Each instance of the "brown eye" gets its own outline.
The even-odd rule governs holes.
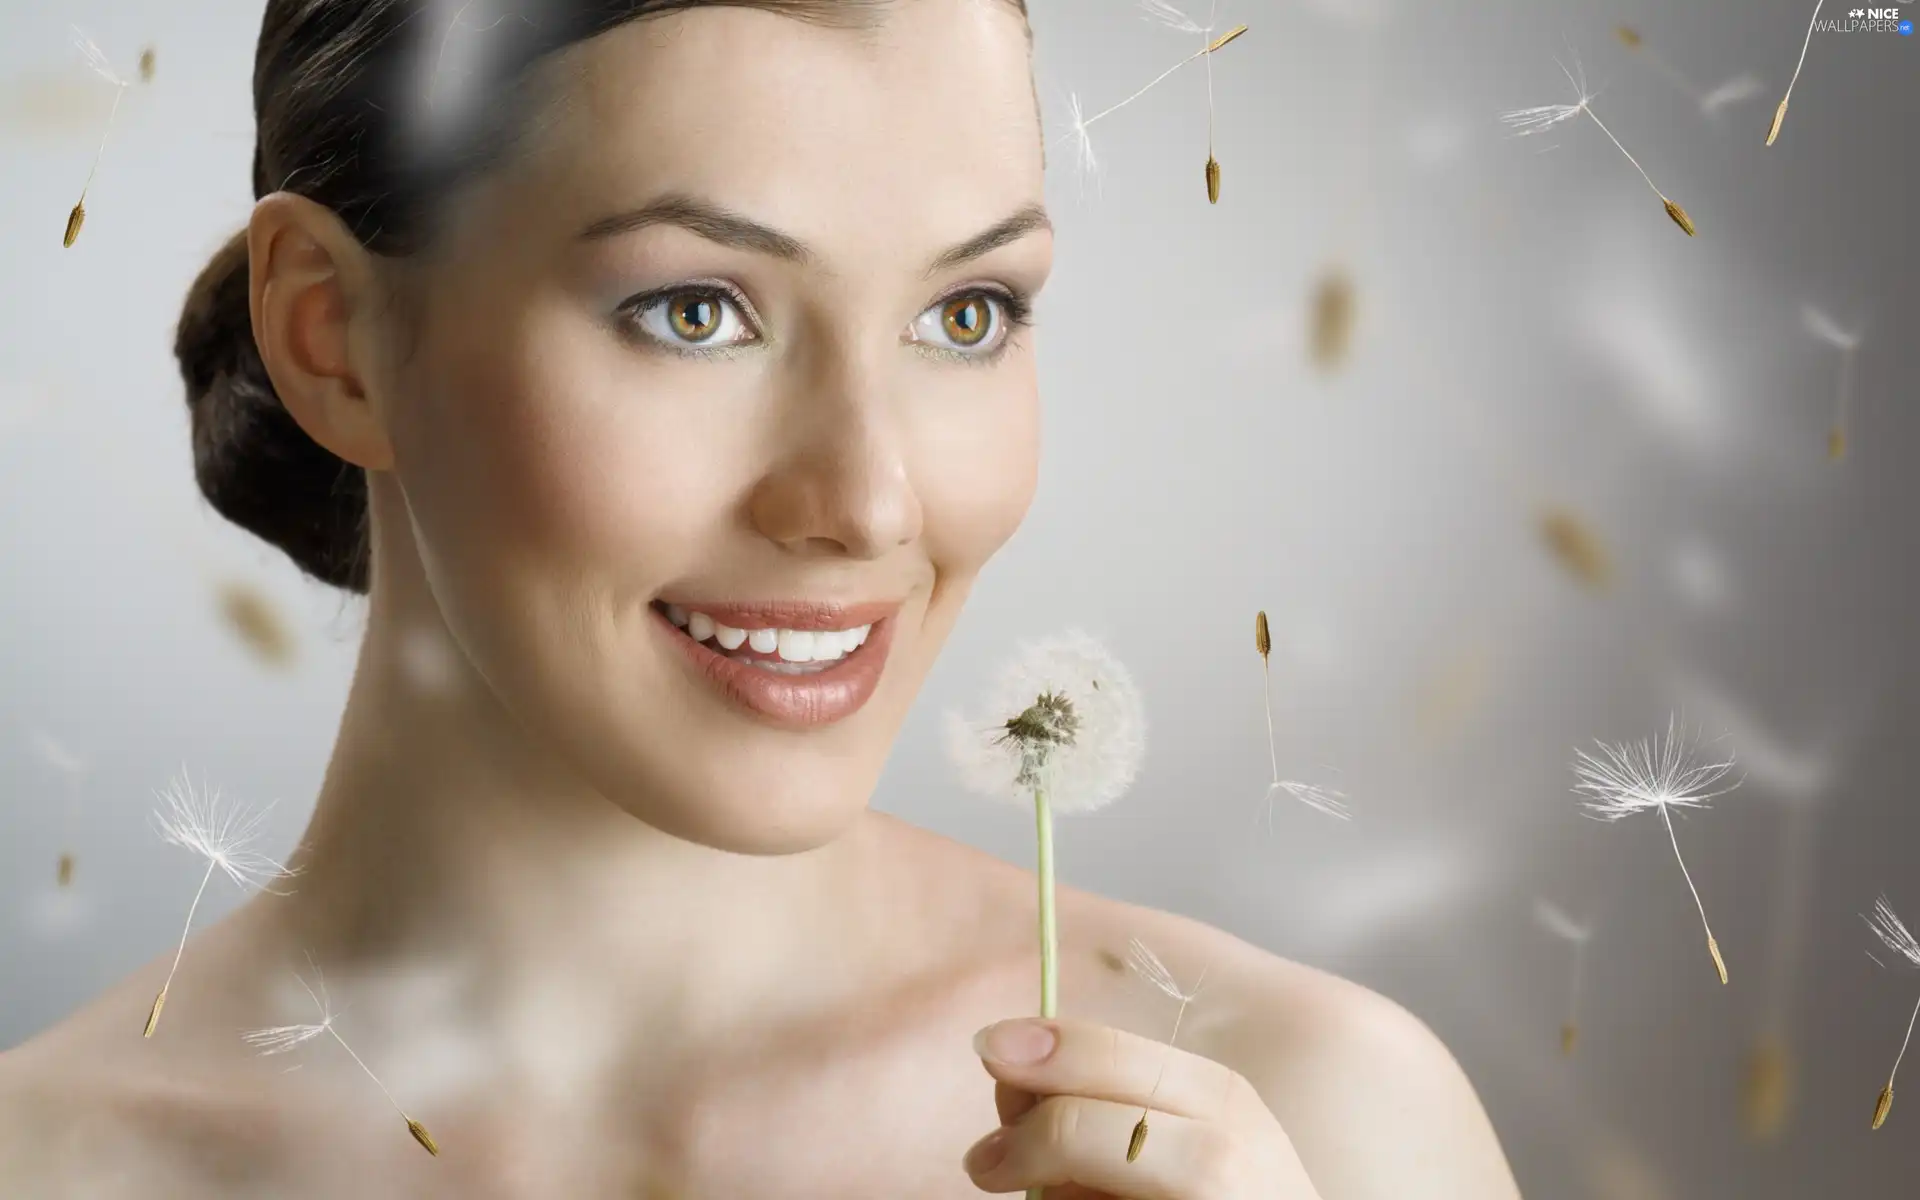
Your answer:
[[[721,325],[722,310],[718,301],[711,296],[694,293],[670,297],[666,310],[669,325],[675,336],[690,342],[702,342],[711,338]]]
[[[942,326],[945,333],[960,348],[971,348],[983,342],[993,331],[993,312],[986,299],[978,295],[957,297],[942,306]]]

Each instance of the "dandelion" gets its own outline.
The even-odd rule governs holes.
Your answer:
[[[230,580],[219,587],[217,596],[221,614],[228,627],[262,663],[282,669],[291,663],[295,654],[295,639],[275,606],[261,591],[249,584]]]
[[[1355,292],[1352,280],[1345,270],[1336,266],[1328,270],[1317,283],[1312,294],[1309,339],[1310,353],[1314,365],[1324,372],[1333,370],[1344,362],[1348,354],[1355,317]]]
[[[1255,646],[1262,660],[1263,678],[1263,694],[1273,779],[1267,791],[1264,805],[1270,832],[1273,809],[1276,801],[1283,795],[1327,815],[1346,820],[1351,815],[1341,792],[1303,782],[1281,779],[1277,764],[1277,750],[1271,703],[1270,656],[1272,646],[1270,625],[1266,613],[1261,611],[1255,615]]]
[[[1205,173],[1210,203],[1217,203],[1220,186],[1220,167],[1214,156],[1213,130],[1214,118],[1211,66],[1211,55],[1249,31],[1247,25],[1240,25],[1206,42],[1199,50],[1182,59],[1127,97],[1090,117],[1083,115],[1077,96],[1070,97],[1071,125],[1068,135],[1074,143],[1076,160],[1084,178],[1098,168],[1089,130],[1091,125],[1129,105],[1192,61],[1203,58],[1207,61],[1208,81],[1208,155]],[[1180,32],[1206,37],[1213,32],[1213,25],[1202,26],[1165,0],[1142,0],[1141,6],[1149,17]]]
[[[1596,592],[1604,592],[1610,589],[1615,575],[1612,557],[1597,531],[1582,517],[1565,508],[1549,507],[1542,512],[1539,519],[1540,532],[1546,547],[1557,562],[1579,583]]]
[[[1160,959],[1139,939],[1130,939],[1128,966],[1156,989],[1177,1002],[1179,1007],[1167,1044],[1168,1050],[1140,1118],[1131,1134],[1126,1156],[1128,1162],[1136,1161],[1146,1141],[1151,1103],[1164,1076],[1166,1063],[1170,1058],[1186,1008],[1197,996],[1204,983],[1206,972],[1204,968],[1192,991],[1183,991]]]
[[[1765,145],[1772,146],[1779,135],[1788,107],[1793,89],[1801,73],[1810,43],[1824,0],[1817,0],[1807,31],[1799,57],[1784,95],[1777,108],[1766,136]]]
[[[1838,461],[1844,456],[1847,440],[1854,360],[1862,339],[1861,332],[1846,330],[1821,310],[1808,305],[1802,308],[1803,322],[1811,335],[1838,349],[1840,361],[1833,422],[1828,434],[1828,452],[1830,461]]]
[[[1593,932],[1591,925],[1584,925],[1576,921],[1563,910],[1545,900],[1536,900],[1535,911],[1536,921],[1556,938],[1572,945],[1573,951],[1570,975],[1568,1009],[1561,1031],[1561,1047],[1563,1055],[1570,1056],[1574,1053],[1578,1037],[1578,1011],[1584,976],[1586,951]]]
[[[405,1122],[411,1137],[436,1158],[440,1152],[437,1144],[424,1125],[406,1113],[386,1086],[338,1032],[334,1025],[337,1015],[331,1005],[323,978],[315,967],[315,975],[320,987],[318,992],[297,974],[295,979],[313,1000],[320,1013],[320,1021],[310,1023],[270,1027],[247,1032],[242,1035],[244,1041],[264,1056],[276,1055],[291,1051],[323,1035],[332,1037],[376,1085]]]
[[[1590,816],[1611,822],[1649,810],[1659,810],[1669,833],[1677,860],[1698,908],[1716,970],[1724,986],[1728,981],[1727,969],[1698,893],[1680,851],[1671,815],[1674,808],[1700,808],[1739,785],[1709,791],[1732,769],[1732,759],[1697,764],[1680,735],[1676,719],[1670,718],[1667,734],[1631,744],[1610,745],[1600,742],[1597,756],[1578,750],[1574,768],[1577,780],[1574,791],[1587,797],[1586,804]]]
[[[1920,944],[1895,913],[1887,899],[1883,896],[1877,900],[1872,914],[1864,918],[1875,935],[1888,949],[1914,966],[1920,967]],[[1900,1051],[1897,1055],[1887,1083],[1877,1098],[1871,1126],[1876,1131],[1884,1124],[1893,1103],[1895,1078],[1901,1061],[1911,1041],[1916,1020],[1920,1022],[1920,1002],[1916,1002]]]
[[[1689,236],[1696,236],[1697,230],[1691,218],[1682,207],[1660,190],[1651,177],[1591,108],[1595,95],[1588,90],[1584,78],[1567,69],[1564,64],[1558,64],[1576,89],[1576,103],[1536,106],[1503,113],[1500,119],[1520,136],[1543,132],[1583,114],[1591,118],[1642,176],[1661,201],[1669,218]]]
[[[161,792],[164,807],[154,815],[162,840],[207,859],[206,871],[190,906],[174,961],[151,1009],[143,1036],[151,1039],[156,1029],[201,900],[216,869],[240,887],[272,891],[268,884],[293,872],[254,849],[267,811],[225,804],[218,790],[196,786],[184,772]]]
[[[63,238],[63,246],[70,248],[74,245],[80,233],[86,217],[85,200],[97,172],[119,103],[131,83],[117,73],[102,50],[85,31],[76,26],[72,30],[74,43],[92,70],[116,88],[115,100],[109,114],[89,173],[81,191],[79,200],[70,211]]]
[[[1139,694],[1130,673],[1099,643],[1084,633],[1072,631],[1030,643],[1004,668],[988,702],[985,721],[949,714],[947,748],[965,786],[981,794],[1032,803],[1036,817],[1042,1017],[1057,1016],[1057,932],[1054,903],[1053,814],[1094,811],[1120,796],[1135,779],[1144,753],[1145,718]]]

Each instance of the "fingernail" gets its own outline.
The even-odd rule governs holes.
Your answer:
[[[1026,1020],[1013,1020],[999,1023],[981,1030],[976,1036],[974,1044],[977,1053],[983,1058],[1007,1064],[1031,1064],[1041,1062],[1054,1050],[1057,1040],[1054,1030],[1046,1025]]]
[[[1006,1156],[1011,1132],[1004,1127],[995,1131],[974,1145],[967,1153],[963,1161],[964,1168],[971,1175],[978,1175],[991,1170],[1000,1164]]]

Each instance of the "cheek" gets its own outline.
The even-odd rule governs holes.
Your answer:
[[[921,410],[924,415],[915,440],[914,480],[923,511],[925,543],[936,568],[955,583],[970,579],[1006,543],[1024,519],[1035,493],[1039,451],[1039,411],[1036,381],[1030,364],[1012,384],[998,385],[989,396],[976,387],[969,394],[938,398]]]
[[[618,356],[626,351],[601,330],[534,327],[448,342],[422,358],[421,381],[396,442],[397,469],[420,533],[422,556],[501,586],[564,578],[611,591],[652,591],[649,585],[678,572],[696,547],[698,528],[720,505],[726,477],[719,467],[728,450],[676,420],[676,408],[623,386]]]

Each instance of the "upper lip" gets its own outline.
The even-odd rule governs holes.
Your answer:
[[[897,600],[846,602],[811,600],[705,601],[662,596],[659,601],[690,613],[699,612],[723,625],[744,630],[787,629],[798,631],[835,631],[877,623],[895,614],[904,602]]]

